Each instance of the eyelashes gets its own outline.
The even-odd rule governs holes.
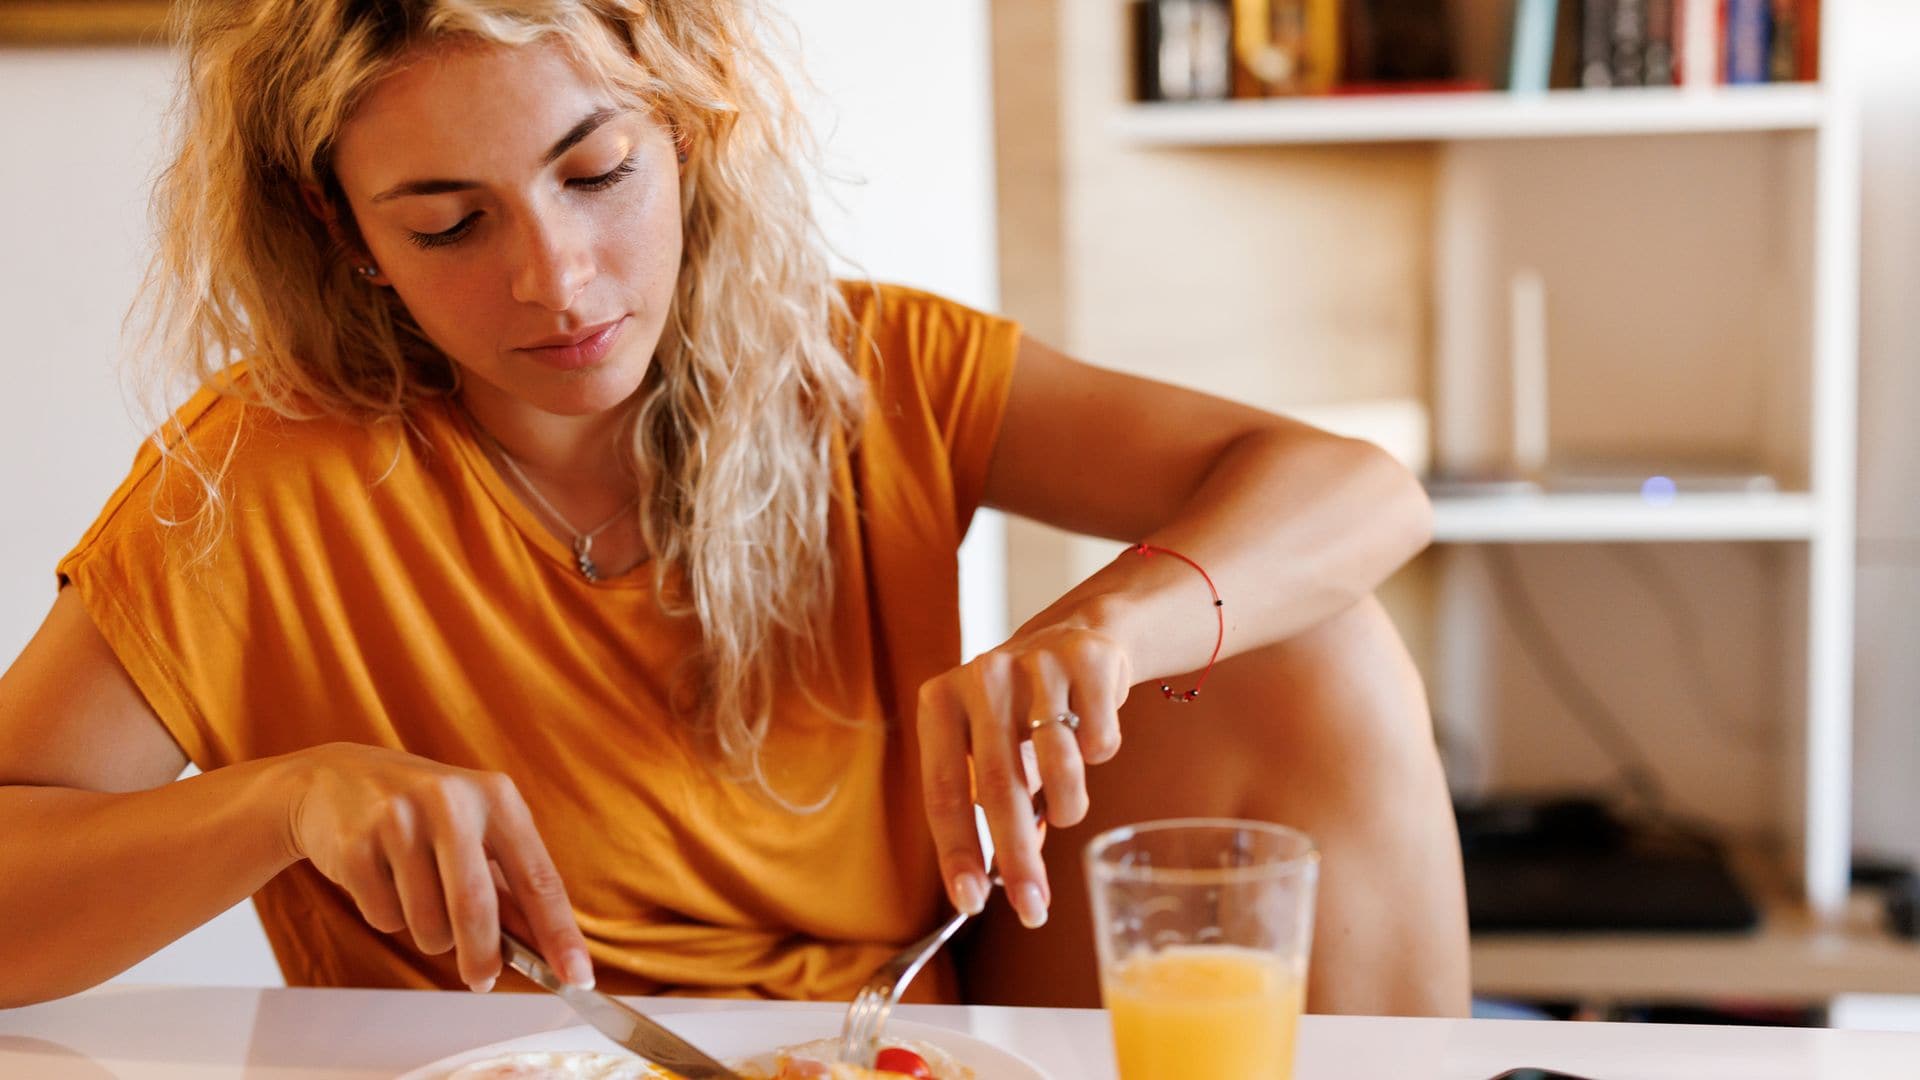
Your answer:
[[[481,215],[477,210],[470,213],[449,229],[431,233],[408,230],[407,241],[422,249],[435,249],[455,244],[469,234]],[[596,176],[578,178],[565,182],[570,189],[588,192],[601,192],[612,188],[631,176],[637,169],[636,156],[630,155],[610,170]]]
[[[450,229],[432,233],[423,233],[409,230],[407,236],[410,242],[424,250],[446,246],[457,242],[469,232],[480,215],[478,210],[470,213]]]
[[[578,190],[591,191],[601,191],[612,187],[624,180],[637,169],[636,157],[630,154],[613,169],[598,176],[577,179],[568,181],[568,186]]]

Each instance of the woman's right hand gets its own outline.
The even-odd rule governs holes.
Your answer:
[[[302,782],[288,813],[294,852],[352,895],[367,923],[385,933],[409,930],[419,949],[432,956],[456,948],[460,978],[476,992],[490,990],[500,971],[501,919],[523,923],[548,963],[568,981],[588,987],[593,983],[591,962],[561,881],[522,797],[507,775],[458,768],[387,748],[334,742],[300,752]]]

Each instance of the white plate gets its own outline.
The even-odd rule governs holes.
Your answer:
[[[730,1010],[676,1013],[654,1017],[662,1024],[717,1058],[730,1061],[837,1034],[840,1014],[829,1011]],[[972,1036],[952,1029],[897,1019],[888,1023],[887,1033],[936,1045],[974,1072],[978,1080],[1049,1080],[1038,1068],[1019,1056]],[[397,1080],[441,1080],[463,1065],[514,1052],[584,1050],[608,1052],[616,1046],[591,1027],[582,1025],[500,1042],[449,1057],[405,1074]]]

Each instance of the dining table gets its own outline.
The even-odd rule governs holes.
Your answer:
[[[69,998],[0,1011],[0,1079],[23,1080],[388,1080],[487,1044],[577,1027],[580,1021],[558,997],[534,994],[341,989],[187,987],[111,984]],[[1301,1019],[1295,1079],[1487,1080],[1517,1066],[1549,1068],[1596,1080],[1863,1080],[1920,1078],[1920,1033],[1803,1028],[1310,1015]],[[1106,1014],[1098,1009],[903,1005],[894,1016],[970,1035],[1022,1056],[1052,1080],[1113,1080],[1116,1070]],[[692,1010],[820,1011],[823,1026],[843,1007],[827,1003],[739,1002],[668,998],[628,998],[629,1003],[656,1017]]]

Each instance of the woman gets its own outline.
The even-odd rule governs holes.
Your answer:
[[[1214,770],[1208,796],[1350,835],[1330,845],[1315,1007],[1457,1012],[1465,1002],[1457,855],[1413,677],[1369,592],[1426,541],[1427,507],[1414,481],[1377,451],[1231,404],[1083,366],[1021,336],[1015,325],[912,290],[834,283],[818,249],[795,156],[806,139],[741,1],[209,0],[185,6],[185,131],[158,195],[162,242],[149,283],[156,354],[199,385],[66,560],[54,610],[0,686],[0,832],[37,839],[0,853],[0,921],[23,934],[0,1005],[40,1000],[92,986],[250,894],[291,983],[490,988],[499,974],[498,925],[519,923],[563,974],[619,992],[843,997],[951,904],[978,912],[989,893],[971,807],[984,806],[1012,909],[1028,928],[1046,923],[1052,898],[1023,757],[1057,827],[1089,814],[1087,769],[1116,755],[1127,689],[1233,655],[1214,685],[1314,719],[1274,717],[1132,765],[1132,774],[1261,753],[1261,773]],[[1150,546],[1124,554],[979,659],[959,662],[953,551],[979,504]],[[924,997],[956,997],[956,972],[942,968],[915,988]],[[1424,888],[1427,911],[1380,910],[1370,893],[1405,899]],[[1272,799],[1273,775],[1292,777],[1300,806]]]

